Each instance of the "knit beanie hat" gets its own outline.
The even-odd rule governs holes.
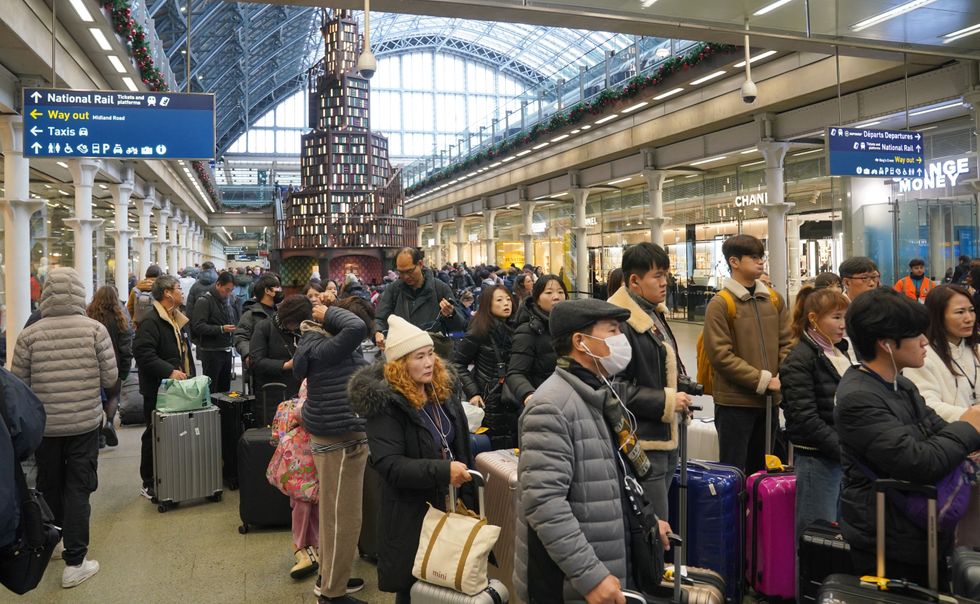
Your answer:
[[[388,319],[388,325],[389,329],[385,343],[385,360],[389,362],[399,359],[418,349],[428,346],[433,346],[433,341],[430,335],[397,315],[391,315]]]

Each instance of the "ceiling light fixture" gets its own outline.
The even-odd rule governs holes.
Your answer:
[[[620,116],[619,115],[618,113],[615,113],[600,119],[595,122],[595,125],[601,125],[608,122],[613,120]]]
[[[58,192],[63,195],[67,196],[70,195],[69,193],[63,190],[59,189],[58,188]]]
[[[580,129],[584,131],[592,128],[592,125],[583,125]]]
[[[570,134],[563,134],[550,140],[550,143],[556,143],[566,139],[570,137]]]
[[[859,128],[868,128],[872,126],[877,125],[881,123],[881,120],[876,120],[874,121],[868,122],[864,124],[857,125],[854,127]]]
[[[953,41],[980,33],[980,23],[979,23],[972,26],[946,34],[943,36],[943,43],[947,44]]]
[[[624,109],[620,111],[624,114],[630,113],[648,105],[650,102],[644,101]]]
[[[915,10],[926,6],[935,2],[937,0],[912,0],[889,10],[854,24],[849,28],[855,32],[860,31]]]
[[[614,186],[618,184],[626,182],[632,180],[632,177],[627,177],[620,179],[616,180],[606,183],[610,186]]]
[[[934,129],[938,128],[938,126],[929,126],[916,130],[919,132],[923,132]]]
[[[508,157],[501,160],[501,163],[506,163],[514,160],[517,159],[517,155],[513,155]]]
[[[930,108],[921,110],[914,111],[909,114],[911,116],[916,116],[942,110],[955,108],[962,107],[962,103],[959,101],[955,102]]]
[[[750,58],[749,61],[750,64],[755,64],[756,62],[775,55],[778,52],[774,50],[769,50]],[[744,60],[739,62],[734,65],[735,68],[741,68],[745,66],[746,62]]]
[[[85,22],[93,22],[94,20],[91,14],[88,9],[81,0],[69,0],[69,2],[76,12],[81,20]]]
[[[107,57],[110,62],[117,73],[126,73],[126,68],[120,60],[116,55],[108,55]]]
[[[699,85],[706,82],[721,76],[727,72],[724,70],[719,70],[712,73],[692,81],[687,85],[692,86]]]
[[[758,160],[760,161],[751,162],[751,163],[744,164],[740,167],[747,167],[761,164],[765,163],[765,160]]]
[[[656,0],[641,0],[641,7],[644,8],[648,8],[658,1]]]
[[[806,155],[819,152],[824,150],[821,148],[818,148],[805,151],[804,151],[793,154],[793,157],[797,157]]]
[[[692,166],[696,166],[704,164],[722,160],[728,157],[723,155],[724,156],[719,156],[711,158],[704,159],[694,162],[692,162],[688,165]]]
[[[516,154],[517,157],[522,157],[527,155],[531,153],[531,150],[525,150]]]
[[[64,162],[60,161],[57,162],[57,166],[58,165],[66,169],[68,169],[68,165]]]
[[[533,150],[538,150],[548,146],[551,143],[547,142],[544,142],[539,144],[532,147]]]
[[[755,148],[751,148],[742,151],[739,153],[743,155],[753,153],[757,151],[757,149]]]
[[[659,95],[653,97],[653,100],[658,101],[669,97],[677,94],[683,92],[684,89],[682,87],[678,87],[671,90],[665,92]]]
[[[782,6],[792,1],[793,0],[777,0],[761,8],[753,13],[754,16],[761,16],[773,11]]]
[[[121,79],[130,91],[135,92],[139,91],[139,89],[131,77],[126,76]]]
[[[112,50],[112,46],[110,44],[103,31],[99,28],[89,28],[90,33],[96,41],[99,47],[103,50],[109,51]]]

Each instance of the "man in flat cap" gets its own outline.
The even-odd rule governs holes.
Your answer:
[[[520,419],[520,455],[518,473],[520,479],[515,584],[520,599],[532,603],[563,602],[597,604],[623,604],[622,589],[644,589],[661,583],[663,563],[655,548],[665,547],[669,525],[658,519],[651,527],[644,518],[642,492],[634,477],[650,464],[635,438],[635,424],[608,380],[627,366],[631,358],[631,346],[619,327],[629,316],[629,311],[600,300],[582,299],[556,305],[550,316],[550,330],[559,359],[558,368],[536,391]]]

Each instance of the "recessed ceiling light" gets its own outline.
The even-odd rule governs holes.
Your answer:
[[[130,91],[135,92],[140,91],[131,77],[126,76],[121,79]]]
[[[653,97],[653,100],[658,101],[677,94],[683,92],[684,89],[682,87],[678,87],[671,90],[665,92],[659,95]]]
[[[690,82],[689,85],[693,86],[701,84],[721,76],[725,74],[725,70],[719,70],[717,71],[702,77]]]
[[[750,58],[749,63],[754,64],[758,61],[775,55],[778,52],[774,50],[769,50]],[[735,68],[741,68],[745,66],[745,60],[739,62],[734,65]]]
[[[104,190],[108,189],[108,186],[100,183],[98,186],[102,189]]]
[[[946,44],[959,39],[980,33],[980,23],[979,23],[972,26],[943,35],[943,43]]]
[[[648,105],[650,102],[644,101],[637,104],[622,110],[621,111],[623,114],[630,113]]]
[[[502,164],[501,160],[490,165],[489,168],[494,168],[498,167]]]
[[[758,150],[755,148],[749,148],[751,149],[747,149],[740,152],[740,154],[748,154],[756,152]]]
[[[849,27],[853,31],[858,32],[891,19],[902,15],[935,2],[937,0],[912,0],[889,10],[859,22]]]
[[[577,134],[581,132],[581,130],[577,129],[573,130],[568,134],[572,135]],[[555,142],[555,139],[552,139],[552,142]],[[565,136],[564,134],[563,136]],[[567,136],[566,137],[567,139]]]
[[[868,128],[872,126],[880,124],[881,122],[880,120],[876,120],[874,121],[868,122],[864,124],[861,124],[854,127],[858,128]]]
[[[93,22],[94,20],[91,14],[88,9],[81,0],[69,0],[69,2],[72,6],[78,15],[81,20],[85,22]]]
[[[601,125],[608,122],[613,120],[620,116],[619,115],[618,113],[615,113],[600,119],[595,122],[595,125]]]
[[[580,129],[584,131],[592,128],[592,125],[583,125]]]
[[[67,196],[70,195],[69,193],[63,190],[59,189],[58,188],[58,192],[63,195]]]
[[[695,166],[722,160],[728,157],[723,155],[724,156],[719,156],[711,158],[704,159],[694,162],[692,162],[688,165]]]
[[[107,57],[109,61],[115,69],[117,73],[126,73],[126,68],[120,60],[116,55],[108,55]]]
[[[921,128],[916,131],[921,132],[922,132],[938,128],[938,126],[929,126],[927,127]]]
[[[531,153],[531,151],[529,150],[525,150],[516,154],[516,157],[522,157],[527,155]]]
[[[794,157],[797,157],[806,155],[823,151],[823,149],[821,148],[815,148],[817,149],[806,150],[808,151],[803,151],[793,154]]]
[[[610,186],[613,186],[618,184],[632,180],[632,177],[627,177],[621,179],[615,180],[608,183],[606,183]]]
[[[68,166],[65,162],[59,161],[56,164],[66,169],[68,168]]]
[[[514,160],[518,158],[517,157],[516,155],[511,155],[513,156],[510,156],[501,160],[501,163],[506,163]]]
[[[933,112],[947,109],[958,108],[962,108],[962,103],[958,101],[957,102],[951,103],[930,108],[921,110],[914,111],[909,114],[911,116],[916,116]]]
[[[48,189],[54,188],[51,185],[45,184],[43,186]]]
[[[566,139],[570,137],[570,135],[568,134],[564,134],[550,140],[551,143],[556,143]]]
[[[543,148],[549,145],[551,143],[545,142],[539,144],[532,147],[533,150],[538,150]]]
[[[100,48],[107,51],[112,50],[112,47],[109,42],[102,30],[99,28],[89,28],[90,33],[96,41]]]
[[[759,16],[764,15],[792,1],[793,0],[777,0],[761,8],[753,13],[754,16]]]
[[[654,4],[658,0],[641,0],[641,4],[642,8],[648,8]]]

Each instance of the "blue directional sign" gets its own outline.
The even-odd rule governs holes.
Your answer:
[[[23,91],[24,125],[24,155],[32,157],[72,157],[168,159],[212,159],[215,153],[214,94],[201,94],[43,89],[28,88]]]
[[[912,177],[923,176],[925,167],[921,132],[832,127],[828,129],[826,140],[831,175],[866,177]]]

